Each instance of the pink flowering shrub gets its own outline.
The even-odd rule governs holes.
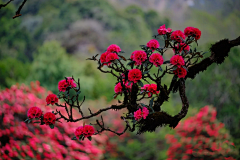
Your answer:
[[[44,115],[52,120],[46,119],[49,122],[54,123],[54,114],[51,113],[47,116],[48,112],[57,108],[54,106],[47,106],[45,98],[51,92],[47,92],[44,88],[39,86],[39,82],[35,83],[32,83],[30,88],[24,85],[13,85],[10,89],[6,89],[0,92],[0,159],[8,160],[13,159],[54,159],[62,160],[67,159],[74,159],[97,160],[103,157],[103,153],[112,145],[105,134],[94,136],[93,141],[75,141],[71,140],[75,130],[81,123],[55,123],[55,128],[51,129],[46,125],[39,125],[39,120],[35,120],[32,118],[38,118],[44,113]],[[28,124],[24,123],[24,119],[26,119],[26,113],[28,113],[28,117],[35,123],[30,123]],[[93,133],[91,129],[84,129],[84,135],[90,135]],[[115,111],[111,112],[114,117],[116,116]],[[64,109],[60,108],[63,112],[62,112],[65,116]],[[118,124],[119,128],[121,129],[121,123]],[[115,119],[117,120],[121,122],[121,120]],[[39,107],[32,107],[37,106]]]
[[[46,125],[55,124],[56,119],[55,114],[51,112],[48,112],[44,114],[43,117],[43,121]]]
[[[178,78],[184,78],[187,74],[187,73],[186,69],[182,68],[178,68],[172,72],[174,73],[174,74],[178,76]]]
[[[118,55],[115,53],[109,53],[106,57],[106,62],[108,62],[108,64],[111,64],[111,62],[117,59],[119,59]]]
[[[220,160],[233,159],[238,154],[234,144],[230,142],[230,136],[224,129],[224,123],[219,123],[216,119],[216,113],[217,113],[215,108],[208,106],[204,106],[206,107],[201,108],[199,112],[194,116],[187,119],[179,124],[176,128],[176,135],[166,135],[167,142],[170,144],[167,154],[168,156],[168,160],[183,159],[187,160],[194,159],[199,159],[206,160],[204,159]]]

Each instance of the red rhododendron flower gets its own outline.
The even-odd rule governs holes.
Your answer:
[[[186,65],[185,64],[183,57],[179,55],[175,55],[170,59],[170,63],[178,67],[179,68],[181,68],[182,65]]]
[[[115,61],[113,60],[119,59],[118,55],[115,53],[109,53],[106,57],[106,62],[109,62],[110,65],[110,62]]]
[[[182,42],[182,39],[184,39],[185,40],[185,36],[184,33],[181,30],[177,30],[175,31],[171,34],[171,39],[177,41],[177,42]],[[182,37],[180,38],[180,37]],[[181,38],[183,38],[181,39]]]
[[[117,52],[117,53],[121,51],[121,48],[115,44],[111,44],[107,49],[107,51],[113,53],[113,52]]]
[[[153,62],[153,66],[154,65],[157,67],[162,65],[164,61],[163,57],[159,54],[158,53],[153,53],[149,58],[149,60],[152,64]]]
[[[147,91],[148,91],[148,95],[149,97],[153,94],[157,94],[160,92],[158,91],[157,90],[157,85],[155,84],[147,84],[145,85],[141,88]]]
[[[190,36],[189,35],[193,37],[197,40],[200,39],[201,35],[201,31],[197,28],[191,27],[186,27],[184,31],[184,33],[186,36]]]
[[[136,62],[135,65],[141,65],[143,61],[144,62],[147,58],[147,54],[143,51],[141,50],[137,50],[133,52],[132,55],[134,55],[129,58],[131,58],[132,57],[135,62]]]
[[[171,28],[167,28],[166,30],[165,24],[159,27],[161,28],[158,29],[158,33],[159,35],[163,35],[167,33],[169,33],[173,30]]]
[[[85,137],[89,137],[93,135],[95,131],[93,126],[89,125],[85,125],[83,128],[83,134]]]
[[[83,133],[83,126],[81,126],[77,128],[74,133],[77,138],[78,140],[79,138]]]
[[[138,110],[134,112],[134,117],[136,121],[140,120],[142,117],[142,113],[141,109]]]
[[[151,40],[147,43],[147,47],[149,47],[152,51],[153,53],[154,51],[154,50],[160,47],[159,42],[157,40],[153,39]]]
[[[172,72],[180,78],[185,78],[186,74],[187,76],[187,71],[183,68],[178,68]]]
[[[186,52],[190,50],[190,46],[184,43],[180,43],[179,45],[178,43],[176,47],[179,53],[183,51],[186,53]],[[175,52],[175,49],[172,50]]]
[[[115,93],[121,93],[123,90],[122,91],[123,87],[121,86],[121,82],[120,82],[116,84],[114,89]],[[124,82],[123,80],[123,84],[124,84],[126,89],[130,89],[132,86],[132,82],[129,86],[128,83],[129,82]]]
[[[29,119],[36,118],[40,118],[42,116],[42,112],[40,108],[36,107],[31,107],[28,111],[27,115]]]
[[[133,81],[133,83],[135,83],[142,78],[142,72],[138,69],[131,69],[133,70],[129,70],[128,77],[129,81]]]
[[[74,81],[71,77],[68,77],[66,81],[66,79],[59,81],[58,86],[59,91],[64,92],[66,91],[66,88],[70,86],[71,88],[75,88],[76,87],[76,83]]]
[[[55,105],[53,104],[58,103],[58,99],[57,95],[53,94],[49,94],[46,98],[47,105],[48,104],[50,104]]]
[[[106,65],[108,64],[104,62],[107,62],[106,58],[109,53],[110,52],[105,52],[101,54],[100,59],[101,63],[105,63],[102,65]]]
[[[142,111],[142,115],[143,119],[146,119],[147,115],[148,117],[149,111],[146,107],[143,107]]]
[[[48,112],[44,114],[43,117],[43,123],[44,121],[46,125],[55,124],[56,119],[55,114],[51,112]]]

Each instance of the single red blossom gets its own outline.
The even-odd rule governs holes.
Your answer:
[[[101,54],[100,59],[101,63],[105,63],[102,65],[107,65],[106,61],[107,62],[106,58],[107,56],[107,55],[111,52],[105,52]]]
[[[154,64],[157,68],[158,67],[162,65],[164,61],[163,57],[159,54],[157,53],[153,53],[149,58],[149,60],[152,64],[153,62],[153,66]]]
[[[128,77],[129,81],[133,81],[133,83],[135,83],[141,79],[142,77],[142,72],[138,69],[131,69],[133,70],[129,70]]]
[[[106,62],[110,63],[109,64],[113,61],[120,58],[118,56],[116,53],[109,53],[106,57]]]
[[[74,133],[77,139],[79,139],[79,138],[83,133],[83,126],[81,126],[77,128]]]
[[[141,50],[137,50],[133,52],[130,58],[132,57],[135,62],[135,65],[141,65],[143,61],[144,62],[147,58],[147,56],[146,52],[145,52]]]
[[[173,30],[171,28],[167,28],[166,30],[165,24],[159,27],[161,28],[158,29],[158,33],[159,35],[163,35],[167,33],[169,33]]]
[[[50,104],[55,105],[53,104],[58,103],[58,99],[57,95],[53,94],[49,94],[46,98],[47,105],[48,104]]]
[[[146,107],[143,107],[142,111],[142,115],[143,119],[146,119],[147,115],[148,117],[149,111]]]
[[[152,51],[152,52],[156,51],[154,50],[160,47],[160,46],[158,41],[154,39],[150,40],[147,44],[147,48],[148,46]]]
[[[185,40],[185,36],[184,33],[181,30],[177,30],[173,32],[172,31],[171,38],[173,40],[177,41],[177,42],[182,42],[182,39],[184,39]],[[180,37],[182,37],[180,38]],[[183,38],[181,39],[181,38]]]
[[[83,134],[85,137],[89,137],[93,135],[95,131],[93,126],[89,125],[85,125],[84,127],[83,125]]]
[[[177,45],[176,48],[177,49],[179,53],[183,51],[186,53],[186,52],[190,50],[190,46],[184,43],[181,43]],[[176,52],[174,48],[173,50],[175,52]]]
[[[183,57],[179,55],[175,55],[170,59],[170,63],[173,65],[178,66],[176,67],[181,68],[183,64],[184,66],[185,64]]]
[[[55,114],[51,112],[48,112],[44,114],[43,117],[43,121],[46,125],[55,124],[56,119]]]
[[[65,92],[67,87],[75,88],[76,87],[76,83],[74,81],[71,77],[67,77],[69,78],[59,81],[58,86],[59,91],[64,92]]]
[[[186,74],[187,76],[187,71],[183,68],[178,68],[172,72],[180,78],[185,78]]]
[[[134,117],[136,121],[140,120],[142,117],[142,113],[141,109],[138,110],[134,112]]]
[[[113,53],[113,52],[117,52],[117,53],[121,51],[121,48],[115,44],[111,44],[107,49],[107,51]]]
[[[31,107],[28,111],[27,115],[29,119],[38,118],[40,118],[42,116],[42,112],[40,108],[36,107]]]
[[[197,40],[199,40],[201,36],[201,32],[198,28],[190,27],[186,27],[184,31],[185,36],[189,36],[189,35],[193,37]]]

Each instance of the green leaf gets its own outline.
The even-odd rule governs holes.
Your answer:
[[[84,139],[84,135],[80,135],[79,137],[79,141],[80,140]]]
[[[143,84],[140,80],[137,82],[139,86],[143,87]]]
[[[161,66],[160,65],[158,68],[161,72],[162,70]]]
[[[163,64],[164,64],[170,63],[170,60],[166,60],[168,61],[164,61]]]
[[[124,51],[120,51],[119,53],[126,53]]]
[[[136,63],[133,61],[131,61],[126,65],[130,65]]]
[[[54,111],[51,112],[54,113]]]
[[[33,120],[31,119],[29,119],[28,122],[29,123]]]
[[[75,136],[70,140],[77,140],[76,136]]]
[[[141,105],[147,107],[145,104],[141,103],[140,102]]]
[[[88,140],[91,141],[92,139],[92,137],[90,136],[86,138],[90,139]]]
[[[54,127],[54,126],[55,125],[51,124],[49,125],[52,130]]]
[[[150,100],[150,105],[148,106],[152,107],[153,103],[154,97]]]
[[[143,75],[149,73],[149,69],[148,71],[144,71],[143,74]]]
[[[177,69],[179,67],[175,66],[172,68],[173,71]]]
[[[28,122],[29,119],[28,118],[23,122]]]
[[[181,66],[187,71],[188,73],[188,70],[185,66]]]
[[[130,86],[133,82],[132,81],[128,83],[128,86]]]
[[[39,122],[33,122],[36,123],[41,123]]]

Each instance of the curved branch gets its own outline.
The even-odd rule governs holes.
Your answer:
[[[240,35],[239,37],[233,40],[229,41],[228,39],[224,39],[212,45],[211,49],[210,47],[211,52],[211,56],[207,58],[204,59],[204,60],[197,64],[188,68],[188,72],[189,71],[185,79],[189,78],[194,79],[194,78],[198,73],[202,71],[202,72],[208,68],[211,64],[215,63],[219,64],[223,63],[225,59],[228,55],[230,50],[232,47],[240,45]]]
[[[2,7],[6,7],[9,3],[13,1],[14,0],[9,0],[8,2],[4,4],[0,4],[0,10]]]
[[[17,11],[16,12],[15,16],[11,17],[14,19],[22,15],[20,14],[21,10],[27,1],[28,0],[24,0],[20,6],[19,7]]]

